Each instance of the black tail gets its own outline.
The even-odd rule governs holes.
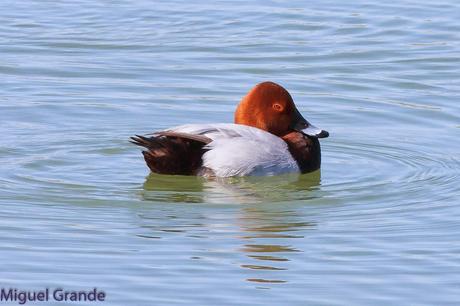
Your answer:
[[[170,132],[160,132],[152,137],[147,137],[139,135],[132,137],[130,142],[147,149],[142,152],[147,165],[152,172],[163,174],[188,175],[196,175],[202,167],[202,156],[206,150],[204,147],[212,140],[204,136]]]

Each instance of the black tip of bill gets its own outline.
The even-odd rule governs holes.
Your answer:
[[[324,130],[323,130],[315,137],[320,138],[325,138],[329,137],[329,132]]]
[[[326,138],[329,136],[329,132],[326,131],[318,128],[310,124],[308,124],[308,127],[300,131],[306,135],[313,137],[320,138]]]

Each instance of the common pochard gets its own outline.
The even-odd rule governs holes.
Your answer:
[[[321,162],[321,152],[318,138],[328,137],[329,133],[314,126],[305,119],[297,109],[289,92],[281,86],[273,82],[263,82],[252,88],[239,104],[235,112],[234,123],[196,124],[188,124],[153,133],[148,137],[137,135],[131,138],[133,143],[147,149],[142,152],[150,171],[161,174],[214,176],[221,177],[257,175],[275,175],[287,173],[305,173],[314,171],[320,168]]]

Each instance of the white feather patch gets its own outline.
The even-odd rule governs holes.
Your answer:
[[[233,124],[190,124],[181,126],[171,129],[171,131],[192,134],[203,135],[213,140],[212,142],[207,145],[208,150],[203,156],[203,166],[211,169],[217,176],[222,177],[255,175],[275,175],[289,173],[300,173],[299,167],[289,151],[286,143],[281,138],[260,129],[243,125]]]

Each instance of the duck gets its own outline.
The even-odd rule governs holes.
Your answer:
[[[293,173],[303,174],[318,170],[321,166],[321,151],[319,138],[327,138],[329,133],[313,125],[303,117],[295,105],[293,98],[285,88],[275,82],[267,81],[256,85],[243,97],[236,109],[233,123],[187,124],[144,135],[136,135],[129,140],[134,144],[145,148],[142,152],[146,164],[153,173],[173,175],[191,175],[209,177],[269,176]]]

